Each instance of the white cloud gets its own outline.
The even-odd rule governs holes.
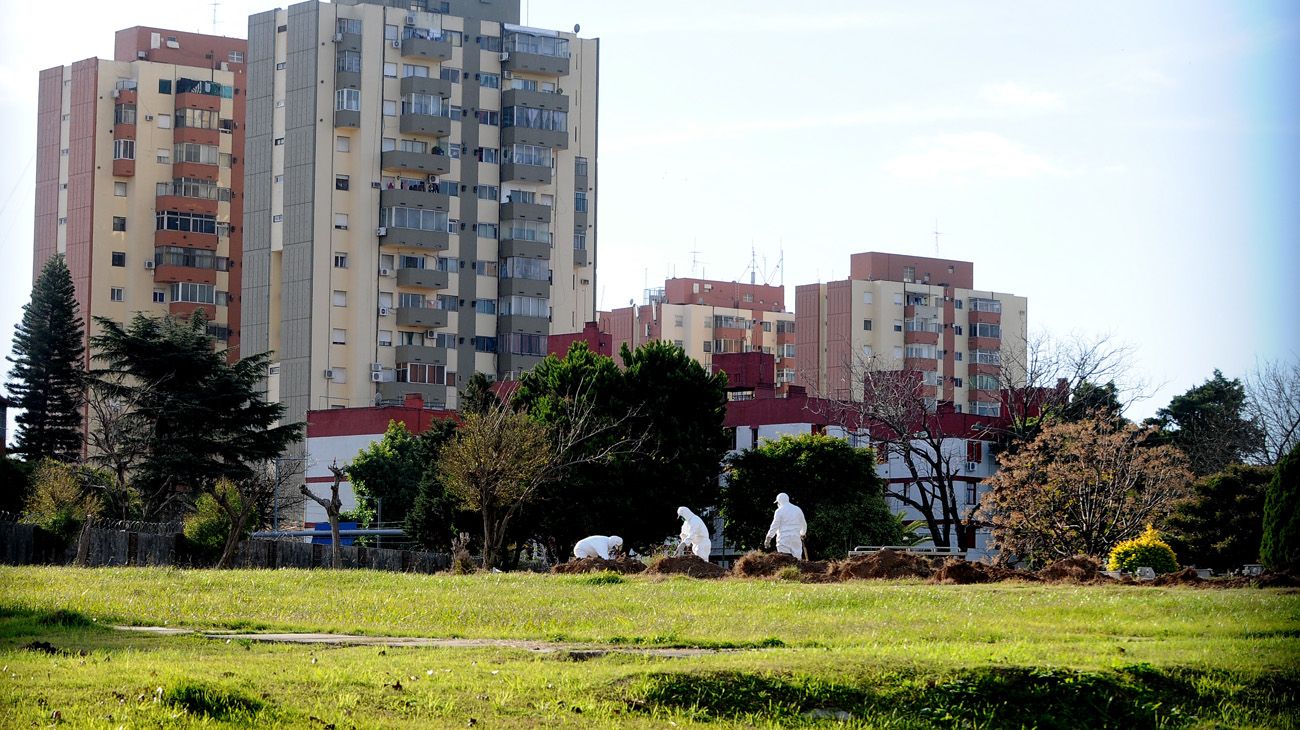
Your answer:
[[[1045,158],[1002,136],[991,132],[971,132],[956,134],[944,134],[916,140],[919,151],[901,155],[887,162],[883,167],[884,171],[899,178],[926,180],[962,180],[969,177],[1026,178],[1047,174],[1059,174],[1059,170]]]
[[[1048,111],[1060,109],[1064,106],[1062,97],[1058,94],[1049,92],[1032,90],[1012,82],[984,86],[981,94],[985,100],[995,105],[1012,109],[1026,111]]]

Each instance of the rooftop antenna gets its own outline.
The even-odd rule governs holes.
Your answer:
[[[220,4],[219,2],[211,2],[210,4],[213,8],[212,31],[213,36],[217,34],[218,16],[218,8]]]
[[[698,257],[701,251],[697,249],[693,249],[689,252],[692,254],[692,274],[695,275],[696,271],[700,272],[700,277],[703,278],[703,268],[702,264],[705,263]]]
[[[939,237],[943,234],[939,231],[937,217],[935,220],[935,229],[933,232],[935,239],[935,249],[936,257],[939,253]]]
[[[755,249],[751,239],[751,251],[750,274],[750,284],[752,285],[756,284],[757,260]]]

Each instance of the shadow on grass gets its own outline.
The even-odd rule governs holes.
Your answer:
[[[623,702],[636,711],[677,710],[699,719],[728,718],[756,723],[773,722],[783,725],[814,723],[824,718],[869,720],[880,727],[1178,728],[1205,724],[1291,726],[1297,719],[1295,708],[1300,697],[1300,675],[1245,675],[1184,669],[1160,669],[1147,665],[1133,665],[1099,673],[1047,668],[988,668],[933,675],[893,673],[863,677],[852,683],[813,676],[731,672],[709,673],[654,673],[633,681],[621,691]]]
[[[183,680],[168,688],[160,699],[166,704],[183,709],[188,713],[225,721],[234,720],[249,720],[263,708],[263,703],[259,700],[231,689],[190,680]]]

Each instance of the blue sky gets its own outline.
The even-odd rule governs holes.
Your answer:
[[[1111,336],[1134,347],[1135,379],[1148,382],[1152,395],[1129,412],[1140,419],[1220,368],[1230,377],[1242,375],[1259,360],[1300,357],[1293,289],[1300,267],[1300,4],[1281,2],[928,3],[665,1],[655,3],[525,1],[527,22],[602,38],[598,302],[603,309],[624,305],[670,275],[747,279],[752,249],[759,260],[759,279],[786,285],[788,308],[796,285],[845,277],[851,252],[874,250],[936,255],[935,222],[940,256],[975,261],[976,286],[1028,296],[1031,330]],[[39,69],[95,55],[111,57],[114,30],[139,24],[212,32],[211,6],[144,1],[113,5],[75,1],[59,5],[60,16],[77,20],[55,32],[36,5],[15,2],[0,38],[0,132],[9,141],[0,169],[0,346],[5,352],[29,292],[36,81]],[[218,32],[243,36],[246,15],[270,6],[241,0],[220,4]]]

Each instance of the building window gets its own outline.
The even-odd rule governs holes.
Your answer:
[[[111,265],[115,267],[124,267],[126,263],[126,252],[114,251],[111,254]]]
[[[334,267],[344,269],[348,267],[348,255],[345,253],[336,253],[334,256]]]
[[[477,226],[478,237],[495,240],[498,238],[499,230],[498,225],[494,224],[479,223]]]
[[[127,194],[127,183],[123,182],[114,182],[114,195],[118,197],[125,197]]]
[[[575,191],[574,196],[574,211],[580,213],[586,213],[588,210],[588,206],[587,193],[584,191]]]
[[[284,70],[288,67],[286,62],[278,62],[275,67],[276,70]],[[280,101],[276,103],[281,106],[284,101]]]
[[[347,34],[358,35],[362,33],[362,21],[358,19],[344,18],[337,18],[336,32],[342,34]]]
[[[359,111],[360,105],[360,90],[348,88],[336,90],[336,111]]]
[[[496,337],[486,336],[475,336],[473,339],[473,345],[476,352],[495,353],[497,350],[497,341]]]
[[[350,179],[348,175],[336,175],[335,184],[335,190],[345,191],[349,190],[350,184]]]
[[[216,300],[215,285],[185,282],[171,284],[171,302],[185,302],[209,304],[215,304]]]
[[[347,307],[347,291],[335,290],[332,293],[332,305],[338,307]]]
[[[112,230],[116,232],[124,232],[126,229],[126,218],[122,216],[112,216]]]
[[[872,320],[868,319],[863,320],[863,331],[872,331]]]
[[[165,149],[158,149],[156,152],[156,162],[160,164],[171,164],[171,150]]]
[[[124,302],[124,289],[119,287],[110,287],[110,300],[114,302]]]
[[[497,308],[495,300],[485,299],[477,299],[473,301],[473,309],[478,313],[491,315],[496,313]]]
[[[165,290],[155,289],[152,293],[152,301],[155,303],[165,303],[166,297]]]
[[[489,164],[499,164],[500,154],[500,150],[497,148],[484,148],[480,150],[480,161]]]
[[[336,213],[334,217],[334,228],[338,230],[347,230],[349,218],[348,214],[340,213]]]
[[[702,343],[702,348],[703,352],[707,353],[711,353],[712,351],[713,342],[711,340],[707,340]]]
[[[274,146],[283,146],[285,142],[285,138],[281,137],[279,138],[275,138],[273,142]]]
[[[490,73],[483,73],[480,77],[480,85],[485,88],[489,88],[500,89],[500,77],[498,74]]]
[[[479,199],[486,200],[495,201],[499,199],[499,190],[498,186],[486,185],[480,185],[476,187],[476,192]]]
[[[963,309],[963,301],[960,299],[954,299],[954,305],[955,309]]]
[[[340,52],[336,56],[336,72],[353,73],[361,73],[361,56],[359,52],[345,50]]]
[[[479,110],[477,113],[477,119],[480,124],[492,126],[499,126],[499,112],[488,110]]]
[[[993,299],[988,299],[970,298],[970,309],[973,311],[996,313],[1001,313],[1001,302]]]
[[[283,221],[283,214],[274,214],[271,220],[275,223],[279,223]]]
[[[172,94],[172,81],[169,79],[160,79],[158,87],[159,93],[164,94]]]
[[[114,140],[114,155],[113,159],[124,159],[131,160],[135,159],[135,140]]]
[[[586,237],[585,230],[579,227],[575,226],[573,241],[574,250],[586,250]]]
[[[954,333],[959,336],[963,334],[963,330],[961,325],[953,325]]]
[[[386,330],[378,330],[378,345],[382,347],[391,347],[393,343],[393,332]]]
[[[971,336],[978,337],[983,337],[996,339],[1000,339],[1000,325],[984,323],[971,324]]]
[[[397,102],[394,100],[389,100],[385,99],[382,104],[382,114],[385,116],[397,116]]]
[[[397,78],[397,63],[389,63],[387,62],[383,64],[383,76],[389,78]]]
[[[893,323],[892,328],[894,332],[903,332],[903,322],[900,320],[894,320]]]
[[[966,503],[969,505],[974,505],[977,500],[977,485],[973,483],[968,483],[966,486]]]
[[[336,152],[350,152],[350,138],[345,136],[336,136]],[[276,143],[281,145],[283,142],[282,137],[281,140]]]
[[[346,330],[339,328],[331,328],[331,344],[346,344]]]
[[[228,53],[228,61],[232,63],[244,63],[244,56],[243,51],[233,50]]]
[[[444,66],[440,66],[439,76],[441,80],[449,81],[454,84],[459,83],[461,70]]]
[[[914,266],[904,266],[902,277],[904,283],[914,283],[916,275]]]
[[[158,114],[156,117],[156,124],[159,129],[170,129],[172,126],[172,117],[168,114]]]
[[[114,125],[132,125],[136,124],[136,118],[137,108],[135,104],[116,104],[114,107]]]

